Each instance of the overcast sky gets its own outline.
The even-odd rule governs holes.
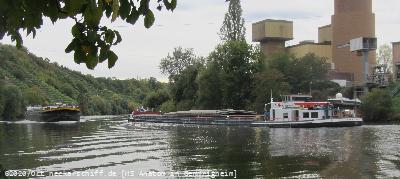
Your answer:
[[[181,46],[185,48],[193,48],[196,54],[200,56],[207,56],[220,41],[217,33],[218,33],[228,6],[225,0],[178,0],[178,6],[173,13],[165,11],[156,12],[156,23],[149,29],[145,29],[143,25],[143,18],[134,26],[119,20],[111,24],[107,18],[102,23],[121,32],[123,40],[119,45],[113,48],[119,58],[114,68],[108,70],[106,62],[98,65],[94,70],[88,70],[84,64],[79,65],[74,63],[72,54],[65,54],[64,50],[72,38],[70,31],[73,22],[69,20],[60,21],[53,25],[47,18],[38,33],[35,39],[30,36],[24,38],[24,45],[32,52],[40,57],[47,57],[53,62],[57,62],[71,69],[80,71],[85,74],[91,74],[97,77],[116,77],[121,79],[132,78],[143,78],[154,77],[164,81],[168,77],[161,75],[158,67],[160,60],[172,51],[174,47]],[[303,40],[318,40],[318,27],[329,24],[333,10],[333,0],[246,0],[242,2],[243,13],[246,23],[247,32],[246,37],[249,42],[251,41],[251,23],[266,19],[281,19],[294,21],[294,40],[287,42],[291,45]],[[373,0],[373,9],[376,16],[376,34],[379,44],[389,43],[400,40],[400,0]],[[11,43],[10,38],[6,36],[0,43]]]

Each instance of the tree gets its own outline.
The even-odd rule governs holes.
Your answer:
[[[24,91],[24,97],[26,101],[27,104],[32,105],[41,105],[45,103],[46,102],[46,98],[43,94],[42,90],[37,86],[36,85],[29,88]]]
[[[77,63],[85,63],[89,69],[93,69],[99,63],[103,62],[108,59],[108,67],[112,68],[119,57],[111,50],[111,47],[120,43],[122,39],[118,31],[113,30],[100,24],[103,14],[113,22],[119,17],[126,22],[135,25],[140,16],[144,16],[144,26],[149,29],[154,23],[155,19],[154,14],[150,7],[154,5],[148,0],[139,0],[135,1],[129,0],[0,0],[0,40],[6,35],[11,37],[12,41],[16,41],[16,46],[21,47],[23,42],[20,32],[24,30],[35,37],[37,29],[40,29],[43,23],[43,17],[48,17],[54,23],[60,20],[69,18],[75,20],[75,25],[70,29],[73,36],[71,43],[65,49],[66,53],[74,52],[74,61]],[[176,8],[177,0],[158,0],[156,5],[158,10],[166,9],[172,11]]]
[[[209,62],[206,68],[201,71],[197,79],[196,78],[196,82],[198,85],[198,90],[197,94],[198,98],[196,103],[199,108],[202,109],[219,109],[222,105],[222,82],[220,78],[220,72],[216,63]]]
[[[91,107],[90,104],[89,94],[87,93],[81,93],[78,95],[78,99],[80,110],[83,116],[84,115],[92,115],[94,112]]]
[[[272,97],[275,99],[281,95],[289,92],[291,87],[290,86],[285,80],[285,78],[283,74],[277,70],[275,69],[266,69],[256,74],[252,84],[254,87],[252,91],[252,94],[254,97],[252,108],[253,109],[258,112],[263,112],[264,110],[264,105],[270,101],[271,93],[272,91]]]
[[[157,79],[153,77],[150,77],[148,80],[148,85],[150,89],[151,90],[155,91],[161,88],[161,83],[157,81]]]
[[[170,97],[167,91],[163,90],[159,90],[159,91],[149,93],[146,97],[143,103],[144,105],[145,106],[151,108],[159,108],[162,104],[170,99]]]
[[[4,100],[3,108],[2,117],[5,120],[15,120],[22,117],[24,114],[25,108],[24,110],[23,98],[21,93],[18,87],[14,85],[10,84],[6,84],[0,92],[3,96]]]
[[[329,98],[327,97],[335,96],[338,92],[342,91],[342,89],[338,83],[333,82],[329,80],[315,80],[317,81],[313,81],[310,85],[311,93],[312,91],[313,100],[318,101],[325,101]]]
[[[296,94],[299,93],[308,93],[310,88],[313,84],[318,84],[322,81],[326,81],[329,67],[329,65],[324,58],[318,57],[311,53],[310,53],[300,58],[295,58],[292,56],[285,54],[277,54],[272,57],[268,62],[268,66],[281,72],[285,77],[287,81],[291,86],[291,92]]]
[[[205,61],[204,59],[200,57],[196,57],[193,51],[193,49],[187,48],[188,49],[184,49],[181,47],[176,47],[173,52],[172,55],[168,54],[168,56],[162,59],[159,68],[160,66],[161,73],[165,75],[168,75],[170,80],[174,78],[175,76],[180,74],[185,69],[190,66],[200,64],[198,65],[203,65]]]
[[[160,111],[164,112],[165,113],[169,112],[176,111],[176,107],[174,102],[171,100],[169,100],[165,102],[160,106]]]
[[[377,55],[377,63],[381,65],[386,65],[385,73],[386,72],[392,71],[392,49],[388,44],[384,44],[379,47]]]
[[[245,41],[245,36],[246,30],[244,25],[245,23],[244,18],[242,18],[242,10],[240,2],[240,0],[229,0],[229,6],[228,11],[225,15],[225,16],[222,27],[221,27],[219,35],[221,40],[226,41],[232,40],[237,41]]]
[[[95,115],[104,115],[111,114],[112,110],[110,103],[108,103],[108,101],[103,98],[99,96],[92,96],[90,99],[90,104],[93,109]]]
[[[178,75],[176,75],[173,79],[174,83],[170,84],[171,93],[173,100],[177,103],[176,106],[178,110],[186,110],[191,109],[192,106],[194,106],[197,99],[197,95],[198,85],[196,82],[196,80],[203,66],[199,65],[193,65],[188,67],[184,70]]]
[[[192,49],[183,49],[180,47],[178,47],[173,50],[172,56],[168,54],[168,56],[162,59],[160,65],[161,72],[164,74],[169,75],[169,81],[171,97],[175,107],[179,110],[187,110],[192,108],[196,103],[198,86],[196,82],[196,79],[201,69],[204,67],[205,59],[201,57],[196,57]],[[171,109],[172,103],[169,103],[167,107]]]
[[[253,75],[257,72],[255,67],[264,59],[259,48],[255,48],[244,41],[227,41],[222,44],[217,46],[215,50],[210,54],[209,59],[209,63],[215,63],[215,70],[220,71],[219,76],[221,88],[222,108],[226,108],[243,109],[251,103],[251,99],[250,99],[252,87],[252,79]]]
[[[327,78],[329,66],[325,59],[317,57],[315,54],[309,53],[303,57],[294,59],[290,69],[290,74],[286,74],[292,87],[292,93],[302,93],[309,92],[310,86],[311,85],[320,81],[326,80]]]
[[[392,111],[392,100],[390,95],[388,91],[380,89],[374,89],[374,90],[366,95],[362,98],[361,110],[363,114],[365,122],[378,122],[387,121],[391,117]]]
[[[132,111],[128,111],[128,102],[121,97],[121,96],[117,94],[113,94],[111,97],[111,114],[115,115],[122,114],[130,113]]]

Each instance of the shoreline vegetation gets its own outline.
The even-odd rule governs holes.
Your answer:
[[[272,88],[274,99],[280,100],[280,94],[297,93],[308,94],[311,86],[311,93],[316,100],[325,100],[330,96],[334,96],[337,92],[341,92],[347,97],[351,97],[351,89],[342,88],[327,79],[328,67],[324,60],[310,53],[301,59],[285,54],[279,54],[266,60],[257,46],[253,46],[241,41],[228,41],[218,46],[207,58],[197,57],[191,49],[175,48],[173,53],[162,60],[160,67],[163,73],[169,76],[170,83],[162,83],[153,78],[139,80],[135,79],[123,80],[112,78],[95,78],[90,75],[85,75],[36,56],[30,53],[25,49],[18,49],[9,45],[0,45],[0,120],[7,119],[11,121],[23,118],[26,106],[36,104],[50,104],[61,101],[67,103],[80,104],[83,115],[112,115],[129,114],[132,109],[143,105],[158,111],[168,112],[180,110],[201,109],[219,109],[228,108],[254,110],[261,114],[263,110],[264,104],[269,97]],[[390,87],[386,89],[375,89],[369,94],[363,98],[364,102],[360,109],[368,116],[365,120],[367,124],[400,124],[400,96],[392,98],[389,94]]]
[[[24,49],[18,49],[12,46],[0,44],[0,119],[14,120],[23,118],[25,111],[25,107],[29,105],[46,105],[61,102],[68,104],[79,104],[83,115],[106,115],[127,114],[131,113],[132,109],[139,106],[145,99],[148,94],[153,91],[162,90],[167,88],[167,84],[159,82],[154,78],[144,79],[136,79],[120,80],[113,78],[96,78],[90,75],[85,75],[79,72],[70,70],[67,68],[59,65],[55,62],[51,64],[49,60],[38,57]]]

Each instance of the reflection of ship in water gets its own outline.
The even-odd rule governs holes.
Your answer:
[[[80,119],[80,110],[78,106],[69,105],[63,104],[55,104],[57,105],[49,106],[29,106],[27,107],[26,118],[27,120],[43,122],[50,122],[69,121],[79,121]]]

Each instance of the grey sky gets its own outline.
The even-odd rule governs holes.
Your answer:
[[[47,58],[71,69],[96,76],[124,78],[147,78],[152,76],[162,80],[166,80],[165,76],[161,75],[158,66],[160,60],[173,50],[177,46],[194,49],[197,55],[206,56],[219,42],[218,32],[228,5],[224,0],[179,0],[177,8],[173,13],[165,11],[157,12],[155,25],[149,29],[144,29],[142,20],[133,26],[118,20],[111,24],[108,19],[104,19],[103,24],[108,24],[112,28],[120,31],[123,38],[122,42],[114,49],[120,57],[113,69],[107,69],[107,63],[100,64],[93,70],[88,70],[84,64],[78,65],[73,62],[73,54],[65,54],[64,50],[72,38],[70,31],[73,22],[66,20],[57,22],[54,26],[47,18],[42,28],[38,32],[35,40],[30,36],[24,38],[24,45],[32,52],[38,56]],[[294,40],[287,43],[291,45],[303,40],[318,40],[318,27],[329,24],[333,10],[333,0],[242,0],[243,14],[246,21],[247,34],[246,38],[250,43],[251,37],[251,23],[265,19],[281,19],[294,21]],[[376,34],[379,44],[400,41],[400,19],[400,0],[373,0],[376,17]],[[11,43],[9,37],[5,37],[0,43]]]

